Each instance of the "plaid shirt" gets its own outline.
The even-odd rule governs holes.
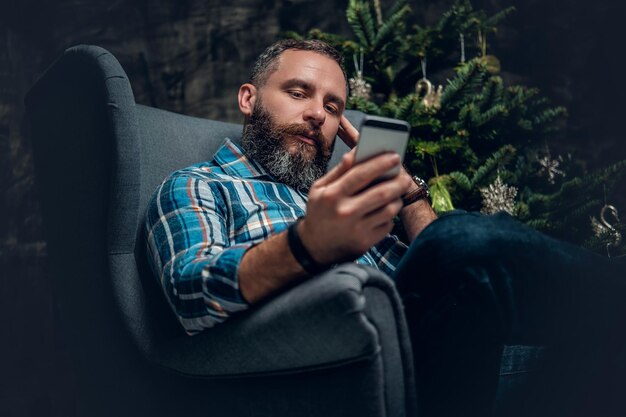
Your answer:
[[[171,305],[186,331],[191,335],[225,320],[232,314],[247,308],[248,304],[241,294],[238,281],[238,269],[244,253],[252,246],[285,229],[299,217],[305,214],[307,195],[277,181],[259,165],[246,157],[237,145],[227,139],[211,162],[200,163],[173,173],[164,180],[152,196],[146,218],[148,257],[153,271],[157,275]],[[406,250],[406,245],[390,234],[355,262],[374,266],[391,275],[397,263]]]

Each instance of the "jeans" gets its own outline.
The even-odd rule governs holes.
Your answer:
[[[621,398],[626,382],[622,375],[626,368],[626,278],[622,260],[608,260],[576,246],[550,238],[525,226],[503,213],[491,217],[476,213],[454,212],[440,218],[427,227],[412,244],[397,269],[394,279],[403,300],[411,335],[418,388],[419,416],[493,416],[503,345],[508,344],[539,345],[547,346],[547,356],[531,392],[524,395],[530,403],[522,415],[622,415],[626,408]]]

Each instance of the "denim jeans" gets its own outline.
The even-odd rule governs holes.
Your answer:
[[[526,406],[527,415],[613,415],[621,406],[621,389],[626,387],[622,373],[626,368],[626,277],[623,266],[573,245],[550,238],[523,225],[504,213],[491,216],[458,211],[444,216],[428,226],[412,244],[399,265],[394,278],[404,302],[411,335],[418,386],[418,406],[421,416],[493,416],[503,344],[544,345],[549,353],[531,392],[523,395],[533,403]]]

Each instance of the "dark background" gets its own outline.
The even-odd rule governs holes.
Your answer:
[[[46,249],[36,195],[30,146],[23,132],[23,97],[39,76],[66,47],[81,43],[97,44],[111,51],[118,58],[130,78],[137,102],[191,115],[235,122],[240,122],[235,98],[239,84],[245,80],[250,63],[261,50],[287,30],[307,31],[315,26],[329,32],[349,34],[344,12],[348,1],[280,0],[176,0],[62,0],[56,1],[0,0],[0,373],[0,416],[73,416],[72,373],[66,369],[67,359],[55,338],[50,285],[46,275]],[[625,87],[622,75],[625,61],[624,32],[625,6],[618,0],[575,1],[561,0],[475,0],[473,4],[492,13],[513,4],[518,11],[502,23],[496,36],[490,37],[490,52],[500,57],[506,81],[539,87],[555,104],[566,106],[570,114],[557,151],[583,154],[591,169],[626,158],[626,141],[623,129]],[[423,25],[434,22],[451,1],[412,0],[413,20]],[[626,207],[617,207],[625,217]]]

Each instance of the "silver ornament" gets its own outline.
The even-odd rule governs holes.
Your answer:
[[[479,188],[482,198],[482,206],[481,213],[486,214],[494,214],[498,212],[503,211],[513,215],[514,211],[515,201],[514,200],[518,191],[516,187],[506,185],[498,175],[493,183],[483,188]]]
[[[542,176],[547,176],[549,184],[554,184],[557,176],[563,176],[565,175],[563,171],[559,169],[560,164],[563,160],[561,156],[555,159],[552,159],[549,152],[542,157],[537,159],[540,167],[538,174]]]
[[[353,97],[359,97],[367,100],[371,100],[371,92],[372,86],[367,82],[366,82],[363,76],[363,53],[361,50],[360,57],[360,66],[357,60],[357,55],[353,55],[354,62],[356,73],[355,77],[351,77],[348,81],[350,90],[350,95]]]
[[[606,217],[608,211],[613,217],[615,221],[615,225],[619,225],[620,222],[617,209],[613,206],[606,203],[602,208],[600,214],[600,220],[598,220],[593,216],[590,217],[591,225],[594,235],[598,238],[606,241],[607,256],[611,258],[610,249],[612,247],[616,247],[620,245],[622,238],[621,234],[618,229],[608,221]]]

